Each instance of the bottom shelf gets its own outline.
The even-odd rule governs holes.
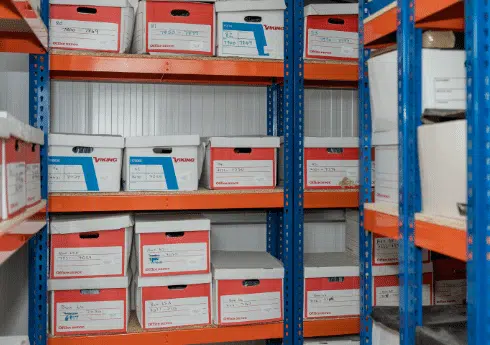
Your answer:
[[[49,338],[48,345],[133,345],[157,344],[184,345],[242,341],[273,339],[278,339],[283,337],[283,323],[276,323],[221,327],[213,326],[201,328],[188,328],[154,331],[143,331],[134,315],[131,316],[128,328],[128,333],[125,334],[81,336],[75,336],[53,337]],[[346,319],[340,319],[304,321],[304,337],[330,336],[339,335],[358,334],[360,329],[359,318],[350,318]]]

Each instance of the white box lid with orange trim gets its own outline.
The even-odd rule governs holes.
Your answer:
[[[37,128],[31,126],[30,125],[28,129],[27,142],[35,144],[43,145],[44,143],[44,132],[41,130]]]
[[[125,276],[121,277],[110,277],[88,278],[64,279],[48,279],[48,290],[51,291],[78,290],[83,289],[104,289],[123,288],[127,288],[129,285],[129,276]]]
[[[175,147],[184,146],[200,146],[200,139],[199,135],[171,135],[169,136],[150,136],[128,137],[125,140],[125,148],[140,148],[160,146],[171,146]]]
[[[110,215],[71,215],[55,216],[51,218],[50,227],[50,234],[68,234],[89,232],[96,231],[112,230],[116,229],[127,228],[133,226],[134,222],[132,215],[128,214],[114,214]]]
[[[286,9],[286,5],[284,0],[217,0],[215,6],[216,12],[228,12],[251,11],[276,10],[282,10]]]
[[[304,148],[339,148],[337,147],[346,148],[355,148],[359,147],[359,139],[356,137],[304,137]]]
[[[304,278],[323,278],[345,276],[359,276],[359,265],[356,258],[344,252],[340,252],[336,253],[304,253]]]
[[[399,266],[397,265],[381,265],[379,266],[373,266],[372,269],[372,276],[376,277],[377,276],[389,276],[398,275],[399,271]],[[433,264],[434,263],[430,262],[428,263],[424,263],[423,266],[423,273],[432,273],[433,271]]]
[[[341,15],[358,14],[358,9],[359,7],[357,3],[350,4],[346,3],[340,4],[333,3],[331,4],[311,4],[304,7],[304,17],[310,16],[321,15]]]
[[[374,146],[386,146],[397,145],[398,143],[398,131],[394,130],[390,131],[373,133],[372,144]]]
[[[57,133],[49,134],[49,146],[86,146],[102,148],[124,148],[124,139],[122,136],[108,135],[85,135],[73,134]]]
[[[284,269],[281,262],[266,252],[251,252],[245,251],[241,252],[219,251],[213,251],[211,258],[213,277],[214,280],[256,279],[283,279],[284,275]]]
[[[8,138],[11,136],[22,140],[27,142],[30,137],[30,130],[31,126],[25,124],[6,111],[0,111],[0,138]]]
[[[135,278],[135,283],[138,288],[147,287],[169,286],[176,285],[185,285],[202,284],[211,283],[212,279],[212,275],[210,273],[208,274],[184,275],[163,276],[153,277],[141,277],[139,276]]]
[[[200,215],[186,215],[182,214],[176,215],[148,214],[141,214],[135,216],[135,233],[139,234],[142,233],[156,233],[177,232],[200,231],[209,231],[211,228],[210,220]]]
[[[249,148],[278,148],[280,145],[280,137],[275,137],[269,136],[257,137],[238,136],[234,137],[215,137],[203,138],[203,141],[206,142],[206,145],[209,145],[213,148],[217,147],[226,148],[244,147]],[[232,0],[229,2],[233,2]]]

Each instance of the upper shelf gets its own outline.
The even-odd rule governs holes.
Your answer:
[[[45,53],[48,46],[48,31],[37,11],[31,7],[29,1],[25,0],[0,0],[0,52],[34,53],[37,54]]]
[[[233,84],[249,84],[268,85],[275,79],[283,79],[284,71],[283,61],[279,60],[232,58],[168,55],[162,56],[84,52],[52,50],[50,61],[50,68],[51,78],[58,79],[140,82],[167,82],[190,83]],[[351,87],[357,87],[358,73],[357,62],[347,62],[323,60],[312,60],[305,63],[304,71],[306,84],[310,83],[328,86]]]
[[[464,2],[461,0],[415,0],[416,26],[423,29],[439,29],[460,31],[464,29]],[[397,13],[396,0],[389,5],[377,12],[373,14],[364,20],[365,43],[366,47],[375,48],[396,43],[397,17]]]

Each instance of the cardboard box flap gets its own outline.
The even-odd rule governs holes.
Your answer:
[[[372,140],[372,146],[381,146],[394,145],[398,145],[398,132],[396,131],[390,131],[386,132],[379,132],[373,133]]]
[[[209,274],[187,275],[166,276],[158,277],[141,277],[139,276],[135,278],[137,287],[139,288],[144,287],[173,286],[174,285],[185,285],[202,284],[211,283],[212,277],[210,273]]]
[[[372,269],[372,275],[375,276],[385,276],[398,275],[399,271],[399,266],[397,265],[384,265],[380,266],[373,266]],[[428,263],[424,263],[423,266],[423,273],[433,272],[433,264],[434,263],[430,262]]]
[[[66,279],[48,279],[48,291],[71,290],[98,289],[125,288],[129,287],[129,279],[128,275],[123,277],[108,277],[88,278]]]
[[[143,214],[135,216],[135,233],[156,233],[177,232],[200,231],[210,231],[210,220],[200,215],[189,215],[181,214],[177,215],[157,214]]]
[[[341,3],[337,4],[334,3],[330,4],[311,4],[304,7],[304,13],[305,17],[307,16],[322,15],[343,15],[358,14],[358,9],[359,7],[357,3]]]
[[[278,148],[280,145],[280,137],[274,137],[270,136],[256,137],[239,136],[235,137],[217,137],[203,138],[204,141],[213,148],[213,147],[232,148],[238,148],[236,147],[245,148]]]
[[[69,5],[92,6],[115,7],[120,7],[122,8],[127,7],[131,7],[131,6],[128,0],[49,0],[50,4],[63,5]]]
[[[284,0],[217,0],[215,6],[216,12],[229,12],[252,11],[275,10],[282,10],[286,9],[286,5]]]
[[[359,276],[359,264],[356,258],[344,252],[338,253],[304,253],[304,278],[321,278],[347,276],[347,277],[354,276]]]
[[[250,279],[282,279],[284,276],[284,269],[281,262],[266,252],[242,252],[220,251],[213,251],[211,257],[212,270],[214,279],[219,280]]]
[[[85,147],[108,148],[124,148],[124,139],[122,136],[104,135],[88,135],[53,133],[49,135],[49,146],[80,146]]]
[[[41,130],[37,128],[31,126],[29,127],[28,142],[31,143],[42,145],[44,144],[44,132]]]
[[[136,148],[159,147],[168,147],[191,146],[200,146],[200,139],[199,135],[171,135],[169,136],[147,136],[129,137],[125,139],[125,147],[130,148]]]
[[[338,138],[332,137],[305,137],[304,142],[304,147],[307,148],[359,148],[359,141],[358,137],[336,137]]]
[[[304,344],[305,345],[359,345],[360,343],[360,337],[355,335],[351,336],[340,336],[324,338],[305,339]]]
[[[115,230],[128,227],[133,226],[134,222],[132,214],[93,215],[82,215],[78,214],[76,215],[61,215],[52,217],[50,223],[50,234],[67,234],[99,231],[110,230]]]
[[[29,125],[25,124],[16,118],[12,115],[5,111],[0,111],[0,120],[2,124],[0,131],[0,137],[7,138],[11,136],[20,139],[24,141],[28,141],[29,133]]]

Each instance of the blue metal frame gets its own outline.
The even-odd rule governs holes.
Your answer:
[[[359,80],[358,86],[359,108],[358,112],[359,116],[360,169],[360,181],[359,230],[360,284],[361,306],[360,314],[361,332],[361,344],[366,345],[372,345],[372,321],[371,317],[372,307],[372,234],[364,229],[364,203],[368,203],[372,201],[372,156],[371,133],[371,116],[370,99],[368,79],[368,68],[367,61],[370,55],[370,51],[364,48],[364,19],[367,13],[367,0],[360,0],[359,5]]]
[[[490,163],[490,135],[489,100],[490,86],[488,81],[490,77],[488,44],[490,44],[488,15],[490,8],[489,3],[479,0],[465,0],[465,39],[467,58],[467,123],[468,205],[467,212],[468,258],[467,266],[468,300],[468,345],[477,345],[490,344],[490,318],[488,312],[489,308],[490,274],[490,220],[488,212],[488,207],[490,200],[488,176]]]
[[[414,0],[398,0],[398,23],[397,34],[398,56],[398,79],[399,167],[399,238],[401,242],[399,248],[400,319],[400,345],[415,345],[415,327],[422,324],[422,261],[421,250],[415,246],[415,212],[420,211],[420,187],[417,151],[417,127],[420,123],[421,109],[421,86],[420,82],[421,66],[421,31],[414,28],[415,6]]]

